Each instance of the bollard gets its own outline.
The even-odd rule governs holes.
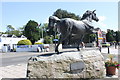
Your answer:
[[[110,53],[109,49],[109,45],[108,48],[108,55]]]
[[[117,44],[115,42],[115,49],[117,49]]]

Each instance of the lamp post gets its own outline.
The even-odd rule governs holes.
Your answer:
[[[43,26],[42,28],[42,39],[43,37]]]
[[[40,29],[41,24],[42,23],[38,24],[38,28]],[[40,32],[39,30],[39,34],[40,36]]]
[[[44,27],[42,27],[42,39],[44,36]]]
[[[108,55],[110,52],[109,46],[108,45]]]

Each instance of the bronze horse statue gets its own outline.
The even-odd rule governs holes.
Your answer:
[[[71,38],[76,39],[77,39],[77,50],[80,51],[79,46],[83,39],[85,34],[88,33],[89,33],[89,34],[93,32],[94,28],[91,24],[92,20],[96,21],[97,23],[99,20],[96,16],[95,10],[93,11],[91,11],[87,10],[83,15],[80,21],[75,20],[70,18],[66,18],[60,19],[58,17],[54,16],[50,16],[49,19],[48,30],[50,30],[54,28],[56,28],[58,32],[59,34],[60,32],[60,37],[57,45],[55,49],[55,52],[59,53],[58,48],[58,47],[60,43],[68,38],[68,36],[71,36]]]

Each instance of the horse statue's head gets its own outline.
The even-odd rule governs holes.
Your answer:
[[[57,17],[55,16],[51,16],[50,15],[49,20],[47,31],[49,31],[54,28],[55,28],[55,24],[61,20]]]
[[[98,16],[97,18],[95,11],[97,10],[91,11],[87,10],[83,15],[81,19],[81,20],[85,20],[86,19],[91,22],[93,20],[97,22],[99,21]]]

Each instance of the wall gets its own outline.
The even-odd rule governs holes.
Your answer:
[[[17,46],[16,51],[17,52],[24,52],[33,51],[37,51],[38,45],[19,45],[21,46]]]
[[[16,48],[16,52],[24,52],[33,51],[37,51],[38,45],[20,45],[22,46],[17,46]],[[44,47],[48,47],[50,52],[55,50],[55,45],[53,44],[43,44]],[[60,44],[58,49],[61,50],[62,48],[62,44]],[[44,51],[46,50],[45,48]]]

